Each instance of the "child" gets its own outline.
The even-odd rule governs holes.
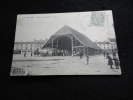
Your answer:
[[[119,63],[118,59],[114,56],[114,60],[113,58],[116,68],[117,69],[119,69]]]

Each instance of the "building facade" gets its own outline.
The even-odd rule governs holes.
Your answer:
[[[108,38],[107,41],[109,41],[111,45],[113,51],[114,50],[116,52],[118,52],[117,47],[116,39],[114,38]]]
[[[107,40],[102,42],[97,42],[96,40],[96,44],[104,51],[106,51],[112,53],[112,50],[116,52],[117,52],[117,50],[116,39],[114,38],[107,38]]]
[[[14,54],[24,54],[26,52],[28,54],[30,54],[36,51],[37,51],[42,48],[42,47],[46,42],[46,40],[35,40],[34,38],[34,41],[24,42],[20,41],[22,42],[15,42],[14,45]]]
[[[38,50],[42,49],[43,45],[46,43],[47,39],[45,40],[44,40],[39,39],[41,40],[35,40],[34,38],[34,50],[38,51]]]

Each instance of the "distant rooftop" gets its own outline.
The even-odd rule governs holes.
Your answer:
[[[15,44],[34,44],[34,42],[32,41],[27,41],[23,42],[15,42]]]
[[[110,42],[96,42],[99,44],[110,44]]]
[[[34,38],[34,41],[27,41],[15,42],[15,44],[35,44],[33,43],[38,44],[45,44],[46,42],[46,40],[40,40],[42,39],[38,40],[35,40]]]
[[[116,39],[114,38],[108,38],[110,42],[116,42]]]
[[[46,40],[34,40],[35,44],[45,44],[46,42]]]

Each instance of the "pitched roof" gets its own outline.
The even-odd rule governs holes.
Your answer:
[[[34,44],[34,42],[33,41],[30,41],[26,42],[22,42],[22,44]]]
[[[95,43],[91,41],[88,37],[77,31],[68,26],[67,26],[70,31],[84,44],[88,47],[96,49],[100,49]]]
[[[15,42],[15,44],[21,44],[21,42]]]
[[[68,26],[64,25],[66,26],[64,26],[55,33],[51,36],[61,35],[72,34],[72,33],[68,28]]]
[[[19,42],[15,42],[15,44],[35,44],[33,43],[38,44],[45,44],[46,42],[46,40],[35,40],[33,41],[29,41]]]
[[[45,44],[46,42],[46,40],[34,40],[35,44]]]
[[[116,42],[116,39],[114,38],[108,38],[110,42]]]
[[[94,44],[95,48],[100,49],[102,49],[98,46],[97,45],[94,41]]]
[[[34,42],[33,41],[30,41],[26,42],[15,42],[15,44],[34,44]]]
[[[58,36],[56,35],[63,36],[61,35],[71,34],[75,36],[78,40],[86,46],[92,48],[97,49],[101,49],[96,45],[98,44],[93,43],[89,38],[81,33],[66,25],[64,26],[51,36]],[[46,44],[47,44],[52,42],[51,37],[50,38],[47,42]]]

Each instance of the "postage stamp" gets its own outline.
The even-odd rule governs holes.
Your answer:
[[[91,15],[91,25],[96,26],[104,26],[105,18],[105,14],[102,12],[92,12]]]

